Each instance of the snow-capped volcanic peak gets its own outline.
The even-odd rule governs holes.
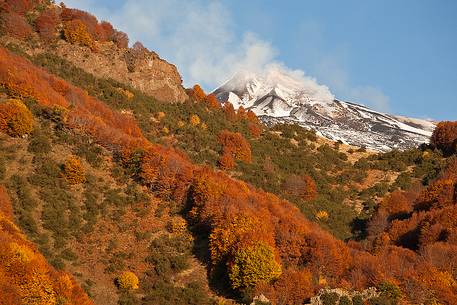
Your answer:
[[[365,106],[353,103],[336,100],[334,96],[326,86],[318,84],[315,79],[307,77],[300,71],[291,71],[279,65],[271,65],[261,73],[254,73],[245,71],[237,73],[229,80],[213,92],[222,103],[229,102],[237,109],[241,106],[251,110],[267,124],[273,124],[281,122],[296,123],[306,128],[313,129],[321,135],[335,141],[339,140],[352,145],[363,146],[374,150],[383,151],[394,149],[404,149],[428,142],[435,125],[430,121],[390,115],[372,110]]]
[[[244,71],[236,73],[233,77],[214,92],[223,102],[228,101],[234,104],[235,108],[242,106],[246,108],[252,108],[256,101],[267,95],[274,96],[283,100],[291,106],[299,106],[304,103],[309,104],[321,103],[322,104],[329,104],[333,102],[334,96],[326,86],[320,85],[313,79],[305,77],[301,71],[290,71],[278,65],[269,65],[262,74],[258,74],[250,72]],[[262,114],[262,110],[255,106],[252,110],[258,114]],[[233,93],[231,96],[225,96],[226,91]],[[236,97],[241,100],[239,102]]]

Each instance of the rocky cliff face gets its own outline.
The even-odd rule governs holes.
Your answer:
[[[60,40],[53,52],[71,62],[82,69],[98,77],[107,78],[111,78],[117,81],[128,84],[137,89],[155,98],[160,101],[169,102],[182,102],[186,100],[187,96],[182,85],[182,80],[177,68],[173,65],[162,59],[155,53],[141,47],[129,49],[123,49],[117,48],[112,42],[101,43],[97,43],[98,52],[91,52],[88,48],[70,44]]]

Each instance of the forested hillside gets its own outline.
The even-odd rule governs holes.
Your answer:
[[[324,304],[457,304],[456,212],[457,194],[456,123],[440,122],[432,137],[432,145],[380,154],[319,138],[315,133],[293,125],[263,126],[252,112],[240,108],[237,112],[228,102],[222,107],[213,95],[208,95],[197,85],[185,91],[186,101],[161,100],[128,81],[109,79],[88,69],[73,57],[60,54],[63,49],[102,56],[105,48],[130,55],[122,58],[126,65],[152,54],[138,43],[129,49],[127,35],[87,13],[44,1],[8,0],[0,6],[0,175],[2,206],[1,244],[0,283],[6,304],[91,304],[76,282],[96,304],[216,304],[247,303],[262,293],[272,304],[304,304],[318,293]],[[31,289],[36,273],[46,277],[42,285]],[[339,288],[352,294],[343,295],[322,288]],[[36,270],[28,270],[34,259],[40,262]],[[374,294],[363,293],[369,287],[375,287]],[[61,288],[63,276],[68,288]]]

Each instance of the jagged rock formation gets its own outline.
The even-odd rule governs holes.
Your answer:
[[[371,287],[360,292],[358,291],[348,291],[344,289],[339,288],[333,289],[324,289],[320,290],[316,296],[312,297],[310,303],[306,305],[325,305],[326,303],[324,302],[325,296],[334,295],[335,299],[339,300],[343,297],[347,297],[352,302],[356,298],[364,302],[367,300],[374,298],[379,297],[380,294],[375,287]]]
[[[57,55],[62,57],[88,72],[98,77],[105,78],[111,78],[117,81],[128,84],[137,89],[161,101],[170,102],[183,102],[188,98],[182,85],[182,80],[180,74],[175,66],[160,58],[156,53],[140,47],[129,49],[124,49],[116,47],[112,42],[97,43],[98,52],[92,52],[86,47],[70,44],[60,39],[53,52]]]

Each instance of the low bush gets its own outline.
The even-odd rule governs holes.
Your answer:
[[[137,276],[132,272],[128,271],[126,271],[116,278],[116,282],[117,286],[121,289],[130,290],[138,289],[139,287],[139,280]]]
[[[33,115],[27,107],[22,101],[13,99],[0,104],[0,131],[5,132],[11,136],[23,136],[31,133],[33,129],[34,122]]]
[[[63,167],[64,176],[68,182],[68,183],[73,185],[82,183],[86,180],[85,175],[85,170],[81,162],[78,158],[71,156],[66,161]]]

